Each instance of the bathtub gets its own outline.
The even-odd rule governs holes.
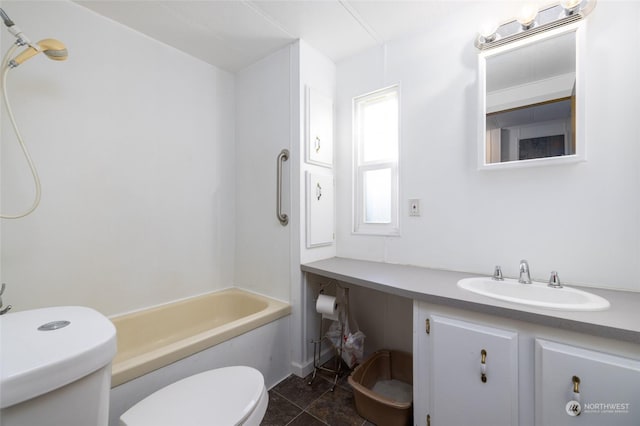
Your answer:
[[[112,365],[112,388],[110,393],[109,426],[118,426],[120,416],[133,405],[157,390],[185,377],[211,369],[235,365],[246,365],[256,368],[263,374],[267,388],[272,387],[290,374],[290,318],[291,306],[286,303],[238,289],[227,289],[184,300],[111,318],[117,330],[118,351]]]
[[[290,314],[292,308],[287,303],[238,289],[224,290],[111,318],[117,330],[117,353],[112,365],[112,388],[117,386],[221,343]]]

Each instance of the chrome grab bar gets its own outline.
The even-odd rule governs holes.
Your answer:
[[[279,154],[277,158],[277,203],[276,209],[277,217],[280,222],[281,226],[287,226],[289,218],[286,214],[282,212],[282,166],[283,162],[288,160],[289,156],[289,152],[287,149],[283,149]]]

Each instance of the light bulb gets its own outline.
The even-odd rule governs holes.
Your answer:
[[[535,23],[535,19],[538,13],[537,7],[533,4],[527,4],[521,9],[520,13],[517,18],[517,20],[521,25],[523,29],[528,29],[532,27]]]
[[[582,1],[580,0],[560,0],[560,4],[564,10],[566,16],[570,15],[574,13],[578,10],[580,5]]]
[[[581,0],[561,0],[561,2],[560,2],[563,8],[568,9],[574,8],[574,7],[578,6],[581,2]]]
[[[497,33],[498,25],[494,22],[484,22],[479,29],[479,33],[482,38],[485,42],[490,42],[495,40],[497,36],[496,31]]]

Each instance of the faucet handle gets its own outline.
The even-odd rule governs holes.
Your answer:
[[[554,288],[561,288],[563,287],[561,283],[557,272],[556,271],[552,271],[549,279],[548,286]]]
[[[502,274],[501,267],[498,265],[496,265],[494,271],[492,278],[493,279],[499,281],[503,281],[504,279]]]
[[[0,309],[3,306],[2,297],[1,297],[5,290],[6,286],[5,282],[4,284],[3,282],[0,287]],[[3,315],[9,311],[12,307],[13,306],[9,305],[5,308],[0,310],[0,315]]]

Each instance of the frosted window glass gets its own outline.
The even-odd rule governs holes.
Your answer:
[[[398,196],[399,122],[399,86],[396,85],[354,98],[353,105],[354,133],[353,138],[355,179],[353,196],[354,206],[353,229],[355,233],[374,235],[399,235],[398,210]]]
[[[364,172],[364,223],[391,223],[391,168],[374,170]]]
[[[398,115],[397,96],[394,94],[365,103],[362,110],[362,141],[363,139],[362,153],[364,162],[395,159],[397,155],[398,125]]]

